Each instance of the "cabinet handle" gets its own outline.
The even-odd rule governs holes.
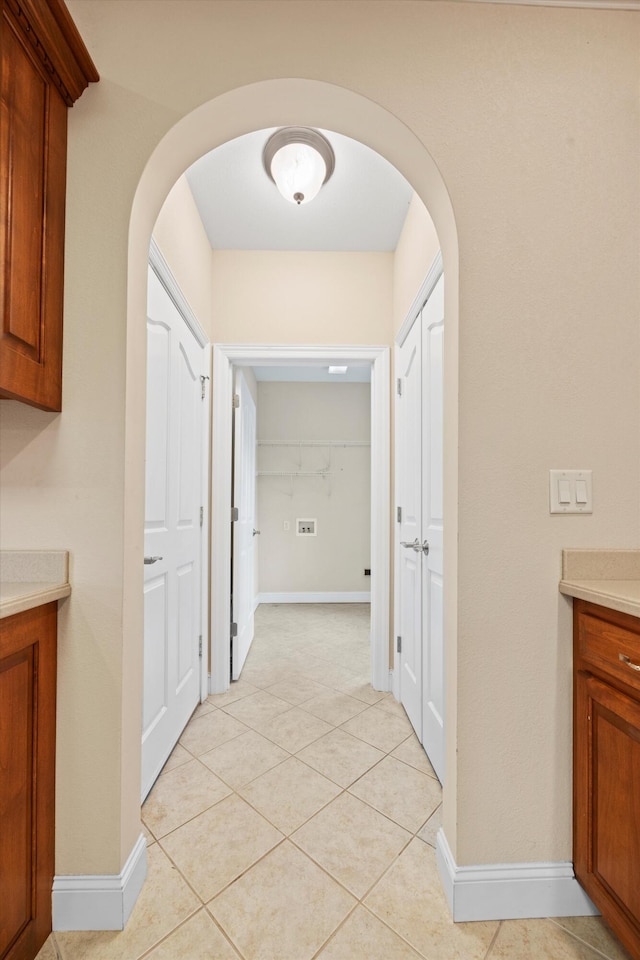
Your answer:
[[[619,660],[624,663],[632,669],[636,671],[640,672],[640,665],[632,662],[629,657],[619,652]]]

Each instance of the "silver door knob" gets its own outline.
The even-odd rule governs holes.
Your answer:
[[[259,535],[261,531],[254,528],[253,529],[253,536]]]
[[[429,542],[425,539],[422,544],[422,548],[421,548],[424,555],[428,555],[430,547],[429,546]]]
[[[413,542],[401,541],[401,546],[402,546],[408,549],[412,549],[416,552],[421,552],[423,548],[418,539],[416,538]]]
[[[144,559],[144,564],[146,565],[153,564],[158,561],[163,559],[163,557],[161,556],[145,556]]]

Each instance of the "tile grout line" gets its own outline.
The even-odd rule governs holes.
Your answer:
[[[502,927],[503,921],[498,921],[498,925],[490,942],[485,955],[484,960],[490,960],[490,957],[499,934]]]
[[[549,917],[548,920],[578,942],[586,946],[605,960],[613,960],[611,954],[607,953],[606,954],[596,946],[584,940],[579,936],[557,922],[557,918]]]
[[[322,950],[330,940],[351,915],[359,904],[364,906],[363,900],[371,891],[396,861],[400,855],[406,848],[413,838],[414,839],[419,831],[430,818],[436,810],[431,812],[431,813],[422,824],[418,827],[416,831],[407,830],[407,828],[403,826],[381,812],[361,798],[356,798],[367,805],[371,809],[375,811],[378,815],[382,815],[391,823],[405,830],[410,835],[400,851],[395,856],[389,865],[382,873],[366,890],[362,897],[358,897],[349,890],[320,864],[317,864],[316,862],[306,851],[302,850],[292,838],[292,834],[294,833],[311,820],[323,810],[324,810],[332,803],[344,794],[348,793],[352,796],[349,792],[349,788],[355,784],[364,776],[378,765],[385,758],[392,755],[393,750],[394,750],[412,736],[411,732],[409,732],[406,737],[402,739],[399,743],[394,745],[390,749],[383,752],[383,756],[376,761],[362,774],[353,781],[346,787],[336,783],[328,775],[326,778],[329,782],[333,783],[340,789],[339,793],[325,804],[324,804],[301,824],[294,829],[289,835],[285,835],[281,841],[268,851],[260,858],[257,860],[233,881],[234,882],[247,872],[279,846],[283,844],[287,838],[291,842],[292,846],[313,863],[327,876],[335,883],[336,883],[351,896],[354,897],[355,901],[354,905],[347,915],[330,936],[329,939],[318,949]],[[313,767],[309,764],[305,764],[305,761],[296,755],[309,746],[321,740],[323,736],[327,736],[332,731],[328,731],[309,743],[301,747],[294,753],[282,746],[282,744],[276,742],[267,737],[269,740],[281,749],[285,750],[289,757],[283,759],[274,765],[270,770],[274,770],[288,759],[293,758],[297,759],[311,770],[323,776],[326,776],[319,771],[315,771]],[[240,787],[236,788],[229,784],[224,779],[224,777],[219,777],[220,780],[227,785],[234,795],[248,804],[255,813],[266,820],[267,822],[272,823],[262,812],[258,810],[244,797],[239,793],[239,789],[247,786],[264,774],[258,774],[257,776]],[[301,709],[310,716],[316,716],[304,708],[304,704],[315,697],[311,697],[306,701],[302,701],[296,704],[290,704],[288,709],[281,712],[273,716],[282,716],[291,709],[297,708]],[[358,716],[367,710],[371,706],[375,706],[376,703],[372,704],[359,700],[357,702],[362,704],[362,708],[353,716]],[[337,725],[331,721],[326,721],[324,717],[319,717],[319,719],[330,723],[334,730],[340,729],[344,723],[346,723],[354,717],[348,718]],[[374,746],[374,749],[380,749],[362,738],[350,733],[350,731],[343,731],[348,733],[369,746]],[[199,762],[203,766],[211,772],[218,776],[214,770],[206,765],[200,758],[201,755],[195,757]],[[327,690],[330,690],[334,693],[341,695],[350,696],[342,691],[327,686]],[[424,773],[411,764],[404,764],[408,767],[415,770],[419,773]],[[209,905],[214,902],[217,896],[223,891],[219,891],[213,899],[209,901]],[[243,734],[239,734],[235,737],[229,739],[231,740],[223,742],[229,742]],[[271,825],[282,833],[282,831],[274,824]],[[392,711],[387,711],[390,716],[394,716]],[[210,913],[207,903],[204,908]],[[179,871],[181,876],[183,876],[186,882],[186,877]],[[217,804],[214,804],[206,809],[210,809]],[[399,762],[405,762],[400,760],[400,758],[393,758],[399,760]],[[162,844],[158,841],[162,849],[166,853],[162,847]],[[315,952],[314,956],[317,956],[318,951]],[[234,949],[236,949],[235,944],[233,944]],[[234,719],[239,719],[238,717],[234,717]],[[249,731],[243,731],[244,734]],[[198,899],[202,900],[198,895]],[[259,733],[259,730],[254,732]],[[262,688],[267,690],[269,688]],[[219,800],[218,803],[223,801]],[[355,700],[357,698],[351,698]],[[228,715],[232,716],[234,715],[230,714]],[[244,722],[241,719],[240,722]],[[222,889],[228,889],[226,887]],[[189,886],[191,888],[190,883]]]

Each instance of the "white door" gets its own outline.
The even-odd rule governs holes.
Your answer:
[[[441,782],[444,776],[444,640],[443,615],[443,410],[444,276],[441,277],[396,355],[399,394],[396,399],[396,500],[401,512],[401,521],[398,525],[398,582],[396,619],[399,649],[397,659],[401,702]]]
[[[201,377],[204,373],[205,354],[152,269],[148,271],[147,366],[147,402],[144,601],[144,669],[142,747],[142,799],[146,796],[200,699],[201,664],[200,648],[201,618],[201,433],[203,410]]]
[[[397,576],[399,580],[397,630],[398,634],[400,683],[400,699],[419,739],[422,740],[422,640],[421,635],[422,613],[421,565],[422,497],[421,474],[421,330],[419,322],[415,322],[396,356],[396,501],[400,506],[399,541]]]
[[[231,675],[233,681],[238,679],[250,648],[254,634],[254,601],[255,597],[254,552],[256,525],[256,409],[254,400],[242,371],[238,369],[235,376],[235,396],[233,444],[233,505],[236,512],[232,527],[232,581],[231,612],[232,630]]]
[[[422,538],[428,542],[428,553],[423,553],[422,569],[423,625],[422,742],[440,782],[444,780],[444,617],[443,594],[443,357],[444,335],[444,277],[441,276],[422,311],[422,368],[423,372],[422,409]]]

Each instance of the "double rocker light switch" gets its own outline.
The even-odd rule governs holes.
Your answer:
[[[592,513],[592,470],[550,470],[550,513]]]

